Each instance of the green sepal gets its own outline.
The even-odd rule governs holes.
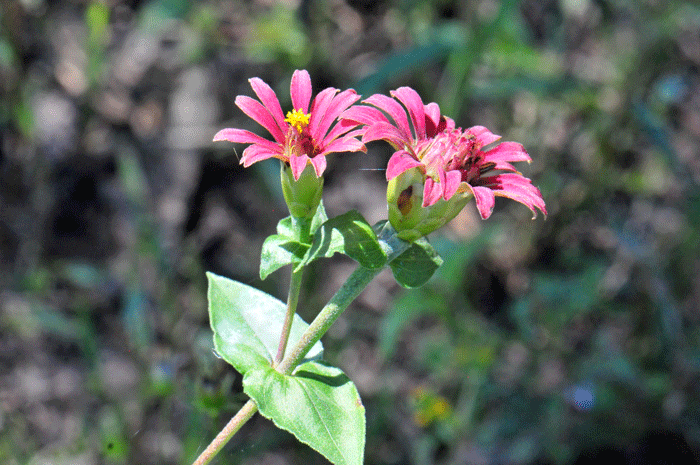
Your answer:
[[[332,218],[321,225],[315,232],[311,246],[303,260],[295,266],[297,270],[315,260],[319,258],[327,258],[337,253],[345,254],[356,261],[362,266],[369,269],[379,269],[386,264],[387,256],[379,241],[375,232],[359,212],[352,210],[342,215]]]
[[[366,430],[365,419],[365,410],[355,385],[341,370],[319,361],[314,361],[301,364],[292,375],[285,375],[270,367],[264,367],[250,371],[243,379],[244,392],[255,401],[261,414],[274,422],[276,426],[291,433],[300,441],[308,445],[323,455],[332,463],[338,465],[359,465],[363,463]]]

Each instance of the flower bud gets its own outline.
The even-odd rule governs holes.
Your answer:
[[[281,167],[281,183],[284,197],[291,215],[296,218],[304,218],[311,219],[314,215],[320,203],[322,195],[324,178],[317,176],[313,166],[309,163],[300,175],[298,180],[295,180],[290,166],[282,162]]]
[[[455,194],[447,201],[442,198],[432,205],[426,207],[422,207],[425,177],[418,168],[412,168],[389,180],[387,190],[388,214],[390,223],[398,233],[398,237],[407,241],[414,241],[443,226],[454,218],[470,200],[473,196],[468,192]]]

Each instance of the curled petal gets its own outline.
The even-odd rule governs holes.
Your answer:
[[[390,180],[409,169],[422,165],[421,163],[413,158],[407,151],[403,150],[394,153],[388,161],[386,172],[386,179]]]
[[[407,108],[413,124],[417,139],[421,140],[426,138],[425,119],[425,112],[423,103],[418,93],[410,87],[401,87],[390,93],[404,104]]]
[[[290,94],[294,110],[302,110],[305,115],[308,111],[312,92],[312,87],[309,73],[305,70],[296,70],[293,74],[290,85]]]

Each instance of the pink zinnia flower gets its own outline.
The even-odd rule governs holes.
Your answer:
[[[513,167],[511,162],[532,161],[521,144],[513,142],[503,142],[489,149],[483,149],[501,138],[482,126],[475,126],[464,130],[456,128],[453,120],[440,114],[440,109],[436,103],[424,104],[416,91],[408,87],[402,87],[390,93],[396,100],[380,94],[373,95],[363,102],[373,106],[353,106],[340,117],[367,125],[362,141],[384,140],[390,143],[396,150],[388,162],[386,174],[388,181],[412,168],[417,168],[425,177],[422,206],[427,207],[433,205],[441,199],[448,200],[458,193],[472,193],[481,217],[485,219],[491,215],[497,196],[510,198],[527,206],[536,217],[537,209],[546,215],[545,204],[539,189]]]
[[[336,152],[366,151],[365,145],[354,137],[361,135],[361,130],[353,130],[358,124],[346,120],[336,122],[338,116],[361,97],[352,89],[340,92],[334,88],[328,88],[320,92],[314,99],[309,110],[312,92],[311,80],[306,70],[296,70],[291,78],[290,92],[293,108],[284,116],[279,100],[272,88],[259,78],[249,79],[250,84],[260,101],[241,95],[236,97],[235,103],[244,113],[264,127],[274,137],[274,143],[247,130],[232,128],[222,129],[214,136],[214,141],[226,141],[251,144],[242,152],[241,163],[246,167],[256,162],[270,158],[278,158],[290,166],[294,177],[297,181],[309,162],[313,165],[317,176],[321,176],[326,167],[326,155]]]

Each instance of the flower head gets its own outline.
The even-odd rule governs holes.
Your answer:
[[[355,138],[361,134],[361,130],[354,129],[359,125],[348,120],[337,121],[339,115],[358,100],[360,96],[352,89],[343,91],[333,88],[324,89],[311,102],[312,88],[309,73],[304,70],[296,70],[291,78],[290,92],[293,108],[285,117],[276,94],[265,82],[258,78],[249,79],[250,84],[260,101],[243,95],[236,97],[235,103],[244,113],[264,127],[273,136],[273,142],[246,130],[231,128],[224,129],[215,134],[214,141],[226,141],[251,144],[244,150],[240,162],[246,167],[256,162],[270,158],[278,158],[290,166],[294,179],[298,180],[309,162],[313,167],[317,176],[321,177],[326,165],[325,156],[331,153],[362,151],[366,150],[364,144]]]
[[[353,106],[340,117],[367,125],[362,141],[383,140],[389,142],[396,150],[388,162],[386,176],[389,181],[404,173],[418,171],[422,176],[422,192],[416,193],[412,184],[410,192],[398,193],[396,197],[400,202],[418,194],[422,198],[421,207],[431,207],[441,200],[448,201],[456,195],[474,197],[480,215],[484,220],[492,214],[496,196],[506,197],[526,205],[533,213],[533,219],[538,210],[546,215],[545,203],[539,190],[510,163],[524,161],[530,163],[531,159],[521,144],[513,142],[503,142],[491,148],[487,148],[501,138],[482,126],[475,126],[464,130],[456,128],[453,120],[440,114],[440,109],[436,103],[424,104],[416,91],[408,87],[403,87],[391,92],[393,99],[382,95],[373,95],[363,102],[372,106]],[[403,215],[408,214],[407,203],[397,206]]]

